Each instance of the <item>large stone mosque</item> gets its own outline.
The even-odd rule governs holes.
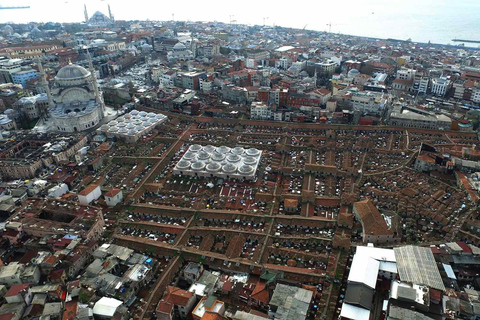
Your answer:
[[[96,127],[104,117],[105,111],[105,106],[100,94],[90,56],[89,55],[90,65],[89,70],[74,64],[70,64],[60,69],[56,75],[54,84],[50,92],[47,84],[46,89],[49,100],[49,104],[50,129],[54,131],[69,132],[75,132],[84,131]],[[40,67],[40,72],[44,76],[43,68]]]

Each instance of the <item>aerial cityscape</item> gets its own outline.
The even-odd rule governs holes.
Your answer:
[[[412,38],[358,36],[339,32],[341,23],[322,19],[323,30],[315,30],[306,22],[299,28],[286,27],[266,15],[257,24],[241,23],[230,8],[220,13],[230,18],[209,21],[179,20],[173,12],[168,20],[123,20],[115,18],[115,3],[102,2],[98,11],[92,9],[91,1],[81,5],[81,22],[25,22],[14,17],[33,15],[34,4],[1,5],[0,19],[0,320],[153,320],[269,320],[380,319],[401,320],[480,319],[480,36],[480,32],[460,33],[447,41],[424,41],[430,34]],[[374,20],[383,7],[369,13]],[[432,34],[432,39],[444,39],[448,36]]]

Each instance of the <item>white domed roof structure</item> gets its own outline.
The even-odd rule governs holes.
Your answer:
[[[206,145],[208,146],[203,147],[203,151],[210,153],[213,153],[211,152],[215,151],[215,147],[210,145]]]
[[[177,43],[173,46],[173,50],[178,51],[182,50],[186,50],[186,47],[183,43],[179,42]]]
[[[227,156],[227,161],[232,162],[239,162],[241,159],[242,158],[238,155],[234,154],[231,154]]]
[[[246,150],[247,155],[252,156],[256,156],[261,153],[260,152],[258,149],[254,148],[251,148]]]
[[[177,167],[181,169],[186,169],[190,168],[191,164],[191,162],[186,160],[182,160],[177,163]]]
[[[216,148],[216,152],[223,154],[225,154],[229,152],[230,152],[231,148],[230,148],[226,146],[221,146]]]
[[[184,154],[183,159],[190,160],[195,159],[196,157],[196,153],[194,152],[188,151],[188,152]]]
[[[202,148],[202,146],[198,144],[194,144],[196,145],[193,145],[189,147],[189,151],[193,151],[196,152],[201,150]]]
[[[243,149],[245,148],[240,147],[236,147],[234,148],[230,151],[234,154],[239,155],[243,154],[245,150]]]
[[[202,160],[206,160],[210,158],[210,154],[209,153],[204,151],[199,151],[197,155],[197,159]]]
[[[218,163],[210,163],[206,166],[206,170],[210,172],[217,172],[221,169],[221,165]]]
[[[86,69],[78,65],[72,64],[64,67],[59,70],[55,78],[57,80],[70,80],[83,79],[89,77],[90,77],[91,73]]]
[[[234,179],[238,178],[244,180],[254,180],[261,156],[261,151],[255,148],[247,149],[240,147],[231,149],[225,146],[213,147],[215,146],[208,146],[192,145],[173,169],[174,174],[178,174],[211,178],[214,177],[225,179]],[[184,161],[193,162],[192,166],[188,168],[183,167]]]
[[[211,154],[211,156],[212,160],[217,161],[221,161],[225,159],[226,157],[226,155],[221,153],[215,152]]]
[[[253,172],[253,170],[254,170],[252,166],[248,165],[244,165],[242,166],[237,170],[242,174],[249,174]]]
[[[257,163],[257,159],[253,157],[249,156],[245,158],[244,159],[244,163],[250,165],[255,164]]]
[[[237,167],[233,164],[229,163],[225,165],[224,165],[222,169],[225,173],[230,173],[228,174],[234,173],[237,169]]]
[[[205,168],[205,164],[202,162],[198,161],[194,163],[191,166],[191,167],[193,170],[198,171],[203,170]]]

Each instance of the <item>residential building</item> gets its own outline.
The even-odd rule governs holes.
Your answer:
[[[123,195],[122,190],[117,188],[113,188],[104,195],[107,206],[112,207],[123,201]]]
[[[196,301],[196,296],[194,293],[177,288],[178,287],[168,286],[164,295],[158,304],[156,311],[157,319],[162,320],[183,319],[187,319],[187,316],[194,306]]]
[[[99,185],[88,185],[88,186],[78,193],[78,200],[80,204],[87,205],[101,197],[101,190]]]
[[[9,290],[7,292],[4,297],[7,303],[24,303],[28,306],[32,300],[33,296],[31,291],[30,289],[30,285],[29,283],[25,283],[23,284],[18,284],[11,286]]]
[[[22,85],[23,89],[27,87],[27,82],[30,80],[35,79],[39,76],[36,70],[29,68],[27,69],[22,69],[22,70],[11,73],[11,75],[13,83]]]
[[[432,79],[432,84],[431,93],[434,95],[442,97],[446,94],[449,89],[451,88],[452,84],[451,80],[447,77],[441,77]]]
[[[260,102],[252,102],[250,109],[250,117],[251,119],[260,120],[270,120],[272,116],[272,111],[270,107],[264,103]]]
[[[202,298],[193,311],[192,316],[194,320],[201,320],[204,315],[210,313],[219,315],[223,316],[225,312],[225,303],[219,300],[214,296],[210,296]]]
[[[332,60],[325,60],[325,61],[317,63],[315,65],[318,70],[318,73],[329,78],[335,73],[335,70],[337,66],[337,63]]]
[[[398,70],[397,71],[396,79],[405,80],[415,80],[416,70],[412,69],[408,69],[403,67]]]

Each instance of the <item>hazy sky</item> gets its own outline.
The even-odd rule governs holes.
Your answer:
[[[295,1],[267,1],[251,0],[235,1],[215,0],[211,1],[185,0],[180,1],[150,0],[136,0],[132,1],[118,0],[113,1],[87,0],[2,0],[0,5],[30,5],[32,9],[20,10],[0,10],[0,22],[54,21],[63,22],[83,21],[83,4],[86,4],[90,16],[97,10],[108,14],[107,6],[109,2],[116,19],[123,20],[143,19],[160,20],[171,20],[173,12],[176,20],[229,21],[231,14],[238,23],[253,24],[263,24],[263,18],[268,17],[265,24],[301,28],[307,25],[307,29],[326,31],[330,28],[326,24],[332,21],[332,31],[350,34],[376,37],[405,39],[410,38],[415,41],[427,41],[447,43],[454,37],[471,39],[480,38],[480,0],[354,0],[332,1],[313,0]]]

